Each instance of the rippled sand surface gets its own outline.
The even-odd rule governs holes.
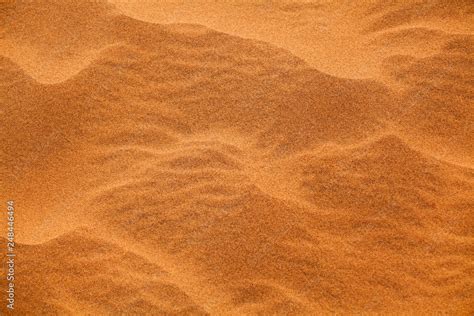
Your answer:
[[[474,4],[470,1],[300,1],[157,1],[3,0],[0,4],[0,199],[5,214],[7,200],[15,200],[15,315],[294,315],[359,314],[418,315],[473,315],[474,309]],[[6,260],[7,225],[2,221],[1,257]],[[7,269],[2,268],[0,285],[5,292]],[[1,313],[10,313],[4,298],[0,306]]]

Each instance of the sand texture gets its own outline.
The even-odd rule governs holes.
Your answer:
[[[341,1],[251,0],[247,1],[175,0],[0,0],[0,169],[1,235],[0,314],[45,315],[474,315],[474,4],[472,0]],[[6,200],[15,200],[15,312],[6,307]]]

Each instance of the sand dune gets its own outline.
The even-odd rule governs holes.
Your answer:
[[[1,4],[0,73],[1,114],[0,119],[0,196],[16,200],[16,314],[48,315],[181,314],[187,315],[298,314],[441,314],[468,315],[474,311],[474,233],[473,104],[474,96],[472,19],[472,3],[369,2],[348,5],[330,1],[134,2],[136,1],[12,1]],[[7,278],[2,270],[2,287]]]
[[[149,0],[145,2],[113,0],[118,9],[128,15],[146,21],[158,23],[194,23],[206,25],[214,29],[234,35],[265,41],[286,49],[305,60],[320,71],[345,78],[372,78],[378,75],[380,66],[384,59],[395,53],[389,49],[391,43],[388,39],[376,47],[369,44],[382,32],[414,27],[420,27],[452,33],[472,33],[473,29],[471,21],[473,13],[472,5],[469,0],[456,2],[448,5],[442,1],[371,1],[348,2],[303,0],[305,1],[284,0],[264,1],[228,1],[220,2],[200,0],[196,1],[171,0],[164,1]],[[422,40],[413,45],[420,54],[426,53],[427,44]]]

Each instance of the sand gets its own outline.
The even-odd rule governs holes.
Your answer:
[[[354,3],[339,1],[138,1],[8,0],[0,3],[0,188],[2,245],[7,244],[7,200],[15,200],[15,310],[9,310],[3,293],[0,312],[22,315],[209,315],[432,314],[469,315],[474,313],[474,26],[474,4],[470,1],[365,1]],[[2,247],[1,292],[7,290],[6,245]]]

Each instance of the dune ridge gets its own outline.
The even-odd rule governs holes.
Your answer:
[[[303,28],[315,13],[328,24],[329,36],[314,32],[327,51],[318,46],[312,60],[294,42],[268,38],[265,28],[249,36],[248,29],[236,27],[232,30],[195,12],[181,21],[178,12],[174,24],[162,24],[153,10],[144,18],[145,8],[153,8],[153,0],[136,11],[135,4],[70,1],[18,1],[1,5],[0,74],[1,115],[0,120],[0,195],[14,198],[17,205],[17,314],[190,314],[195,315],[376,313],[393,314],[472,314],[474,307],[474,221],[473,114],[472,31],[460,20],[473,14],[469,1],[450,6],[435,2],[429,7],[412,4],[363,3],[360,7],[314,2],[234,3],[238,18],[248,17],[250,12],[269,12],[274,21],[289,23],[299,16]],[[322,63],[322,58],[353,41],[358,48],[368,43],[377,50],[363,58],[356,48],[351,58],[339,54]],[[329,47],[332,38],[352,24],[357,31]],[[361,63],[375,54],[379,62],[361,70]],[[229,17],[228,4],[216,4],[213,10]],[[163,12],[178,5],[172,0],[162,7]],[[451,21],[450,28],[443,28],[440,17]],[[353,21],[342,18],[346,14],[353,16]]]

